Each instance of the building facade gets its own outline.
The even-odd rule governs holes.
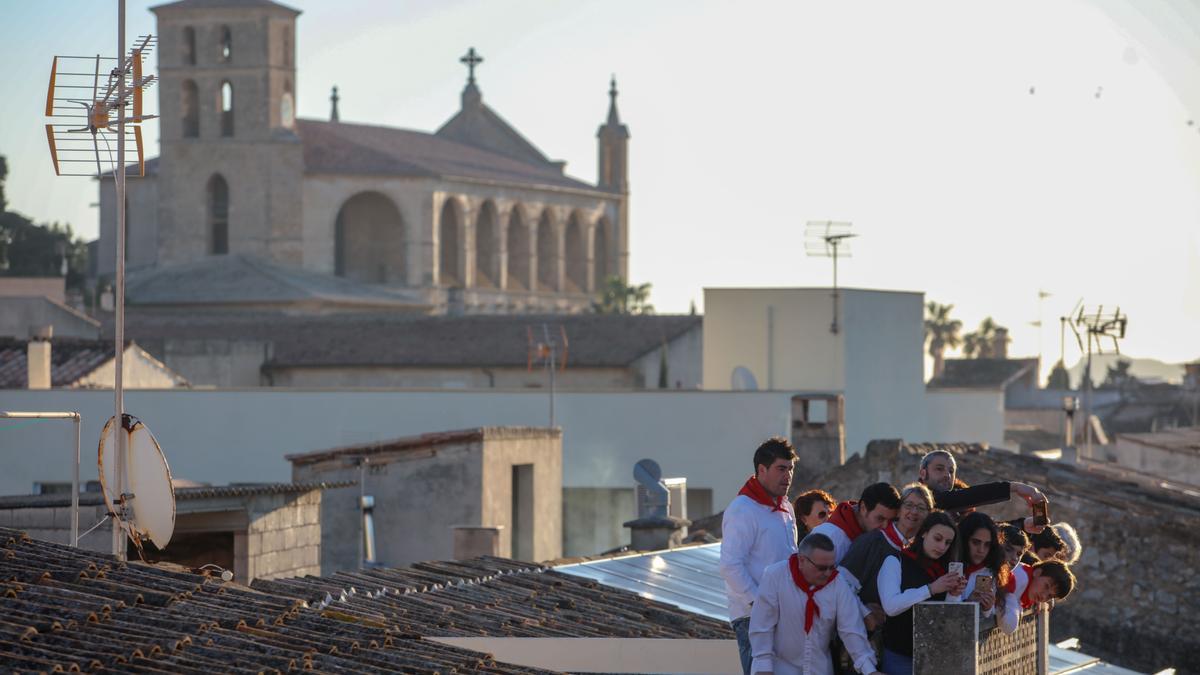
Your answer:
[[[628,277],[628,132],[617,113],[615,81],[611,87],[608,117],[598,131],[599,181],[595,186],[564,174],[565,163],[551,160],[484,103],[474,70],[482,60],[473,50],[463,59],[470,69],[459,112],[434,133],[339,121],[336,90],[330,120],[296,120],[295,28],[299,12],[272,2],[208,2],[184,0],[153,8],[158,22],[161,155],[146,162],[146,177],[130,182],[127,194],[128,270],[143,273],[235,253],[342,279],[376,292],[383,287],[426,312],[582,312],[608,276]],[[113,273],[116,206],[112,180],[101,181],[101,240],[98,274]],[[140,302],[131,286],[130,304]]]

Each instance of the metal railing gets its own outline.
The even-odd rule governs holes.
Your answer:
[[[72,546],[78,547],[79,531],[79,501],[81,446],[81,415],[77,412],[18,412],[0,411],[0,419],[26,419],[30,420],[41,419],[47,420],[58,419],[70,419],[74,422],[75,442],[71,497],[71,531],[70,542]]]

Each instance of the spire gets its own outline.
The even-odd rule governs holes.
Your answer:
[[[462,93],[462,105],[464,109],[471,107],[478,106],[481,102],[482,97],[479,89],[476,84],[475,73],[475,68],[484,61],[483,57],[478,55],[474,47],[470,47],[466,55],[460,58],[460,62],[464,64],[468,67],[468,79],[467,84]]]
[[[331,102],[331,113],[330,120],[333,122],[339,122],[339,116],[338,103],[340,99],[338,92],[338,86],[333,86],[330,98]]]
[[[618,92],[614,73],[611,78],[609,91],[610,103],[608,114],[607,124],[615,126],[620,125],[620,121],[616,103]]]

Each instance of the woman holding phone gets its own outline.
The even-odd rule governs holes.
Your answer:
[[[926,517],[910,545],[885,560],[878,573],[877,584],[881,603],[888,617],[883,629],[884,652],[880,669],[889,675],[912,675],[912,665],[913,605],[928,600],[944,600],[948,593],[962,593],[965,587],[965,578],[946,571],[946,566],[955,556],[956,531],[953,520],[944,512],[934,511]]]
[[[979,603],[982,616],[989,617],[995,614],[997,591],[1007,584],[1010,571],[1000,539],[998,526],[987,514],[974,512],[965,517],[958,526],[958,540],[961,544],[962,557],[966,565],[964,572],[966,583],[962,597],[965,601]]]

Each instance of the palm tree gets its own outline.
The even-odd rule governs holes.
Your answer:
[[[605,280],[599,301],[593,303],[593,309],[596,313],[607,314],[654,314],[654,306],[649,303],[650,283],[635,285],[628,284],[618,276],[613,275]]]
[[[960,343],[961,321],[948,317],[954,305],[943,305],[930,300],[926,305],[926,317],[924,323],[925,338],[929,345],[928,352],[934,361],[934,369],[933,374],[935,378],[941,375],[944,369],[944,353],[946,349],[955,349]]]
[[[969,358],[992,358],[997,355],[994,350],[997,330],[1004,329],[989,316],[984,319],[976,331],[963,336],[963,354]]]

